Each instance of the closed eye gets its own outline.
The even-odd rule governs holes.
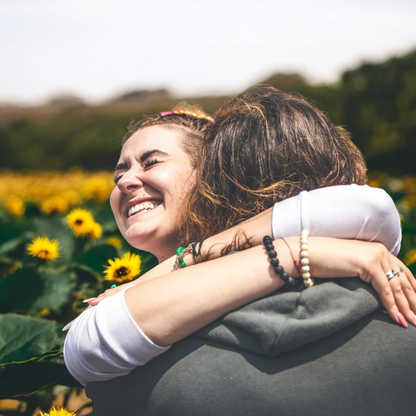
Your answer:
[[[161,162],[157,159],[147,159],[143,165],[144,165],[144,168],[148,168],[153,165],[160,163]]]

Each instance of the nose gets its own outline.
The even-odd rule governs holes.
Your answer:
[[[128,194],[134,192],[134,191],[143,187],[143,182],[140,178],[140,173],[139,171],[134,169],[130,169],[122,175],[122,176],[117,183],[117,187],[124,193]]]

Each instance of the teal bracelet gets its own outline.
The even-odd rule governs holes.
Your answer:
[[[192,253],[193,253],[195,243],[191,243],[188,247],[179,247],[176,251],[176,258],[172,271],[176,271],[180,268],[182,268],[186,267],[186,263],[183,259],[187,254]]]

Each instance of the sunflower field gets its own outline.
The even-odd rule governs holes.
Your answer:
[[[109,172],[87,173],[74,168],[66,173],[52,172],[25,174],[4,171],[0,173],[0,415],[38,415],[41,410],[48,409],[58,396],[80,395],[79,386],[68,374],[64,365],[62,349],[64,337],[63,327],[82,312],[87,305],[82,301],[97,295],[113,285],[131,280],[155,265],[157,261],[151,254],[138,251],[127,244],[120,235],[109,206],[108,198],[113,187],[113,174]],[[56,408],[50,414],[65,415],[67,410]],[[76,414],[92,414],[90,410]],[[78,411],[83,406],[73,405],[78,407],[71,409]]]
[[[92,173],[72,168],[67,173],[55,172],[18,173],[11,171],[0,171],[0,415],[61,416],[72,415],[74,410],[79,415],[91,415],[91,408],[81,388],[68,374],[64,365],[62,349],[65,334],[63,327],[81,313],[86,307],[84,300],[95,296],[115,284],[128,281],[152,268],[158,262],[151,254],[134,249],[125,242],[119,233],[109,206],[108,198],[113,187],[112,173],[104,171]],[[372,173],[368,184],[387,190],[394,200],[402,218],[403,240],[400,257],[416,275],[416,177],[395,178],[382,173]],[[58,404],[47,413],[40,412]]]

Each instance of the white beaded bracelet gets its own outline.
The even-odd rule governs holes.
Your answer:
[[[310,274],[309,259],[308,244],[309,230],[302,230],[300,238],[300,257],[301,271],[304,284],[306,288],[310,287],[314,285],[314,281]]]

